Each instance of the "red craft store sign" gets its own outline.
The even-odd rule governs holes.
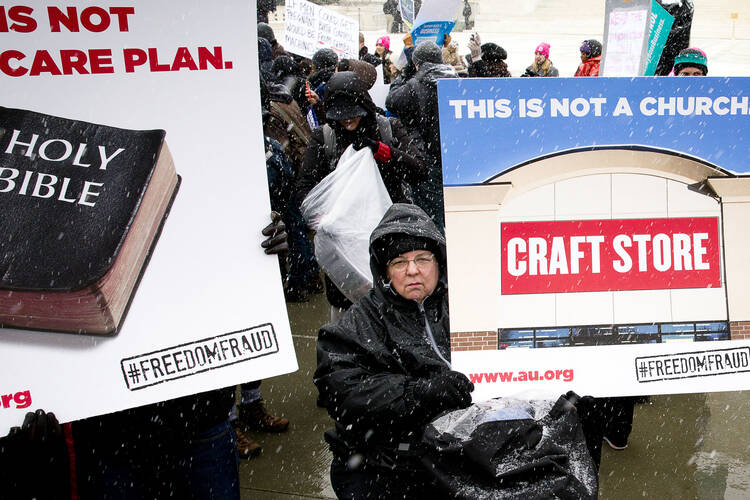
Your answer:
[[[642,290],[720,287],[721,283],[718,218],[713,217],[693,218],[632,219],[610,220],[556,221],[501,223],[502,281],[501,291],[503,295],[603,291]]]

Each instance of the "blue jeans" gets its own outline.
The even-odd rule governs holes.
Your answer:
[[[162,498],[175,498],[197,500],[240,500],[238,458],[235,435],[227,419],[218,425],[177,442],[165,440],[162,444],[158,439],[151,439],[141,447],[141,441],[137,441],[121,450],[110,450],[87,458],[96,458],[92,463],[88,463],[79,471],[78,480],[82,499],[115,499],[120,500]]]

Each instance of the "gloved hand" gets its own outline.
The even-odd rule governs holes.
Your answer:
[[[465,375],[459,372],[451,371],[442,372],[429,378],[423,378],[418,380],[415,384],[413,391],[414,396],[421,406],[429,408],[434,408],[436,412],[451,409],[451,410],[465,408],[471,405],[471,393],[474,389],[474,386]]]
[[[262,229],[262,234],[268,238],[261,242],[261,246],[264,250],[266,254],[280,254],[288,251],[287,235],[285,225],[281,219],[281,215],[277,212],[273,211],[271,213],[271,222],[269,225]]]
[[[480,37],[478,33],[473,33],[470,38],[468,45],[471,55],[473,61],[479,60],[481,56],[481,41]]]
[[[386,162],[390,160],[392,155],[390,147],[384,143],[367,137],[359,137],[352,144],[355,150],[360,150],[366,147],[371,150],[375,159],[380,162]]]

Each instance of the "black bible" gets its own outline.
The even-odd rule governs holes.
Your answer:
[[[58,117],[25,110],[0,107],[0,293],[0,326],[97,335],[110,335],[118,333],[180,184],[163,130],[129,130]]]

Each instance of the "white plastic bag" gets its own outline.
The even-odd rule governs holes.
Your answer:
[[[330,279],[349,300],[354,301],[366,293],[372,287],[372,277],[369,265],[369,239],[370,235],[392,203],[384,184],[378,167],[369,148],[356,151],[350,145],[339,159],[336,169],[319,182],[308,194],[301,205],[302,213],[310,228],[316,231],[314,242],[316,259]]]

